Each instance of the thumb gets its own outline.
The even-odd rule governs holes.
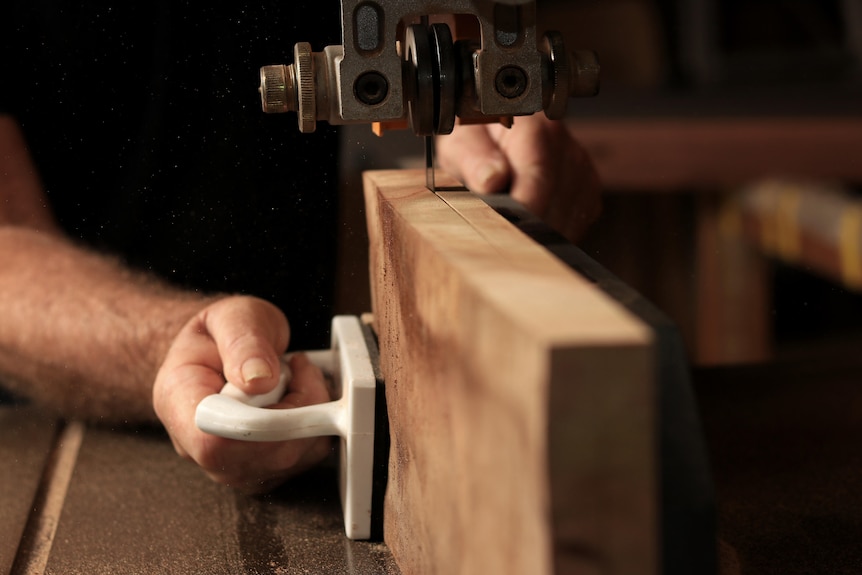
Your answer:
[[[464,183],[472,191],[483,194],[499,193],[505,190],[511,178],[511,168],[506,157],[490,134],[487,125],[459,125],[450,135],[442,136],[437,139],[438,162],[441,168]]]
[[[215,343],[221,358],[225,378],[248,394],[258,394],[267,392],[275,387],[280,373],[279,357],[287,347],[289,336],[288,320],[276,306],[258,298],[238,296],[221,300],[208,310],[205,320],[206,328]]]

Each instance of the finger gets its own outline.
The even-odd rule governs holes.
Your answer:
[[[227,442],[218,446],[221,458],[206,460],[201,466],[209,470],[210,476],[218,482],[229,484],[246,491],[259,492],[271,489],[274,485],[311,467],[327,456],[331,449],[331,441],[327,438],[309,438],[275,443],[261,442]],[[302,353],[292,354],[289,363],[292,374],[287,395],[271,409],[293,408],[330,401],[330,396],[323,372]],[[218,462],[230,462],[219,467]],[[210,454],[201,454],[201,460]]]
[[[258,494],[270,491],[288,479],[302,473],[323,461],[332,451],[334,445],[331,437],[320,437],[274,444],[258,444],[245,454],[252,454],[244,465],[234,467],[228,472],[224,470],[216,470],[207,474],[216,482],[230,486],[250,494]],[[260,463],[270,463],[269,468],[261,468]]]
[[[547,197],[547,210],[543,215],[547,222],[570,240],[576,242],[598,217],[601,211],[602,190],[598,176],[589,156],[585,150],[562,124],[545,120],[546,124],[543,130],[549,151],[555,152],[552,156],[558,160],[548,164],[549,173],[554,174],[553,180],[545,184],[549,193]]]
[[[182,448],[183,440],[189,436],[193,420],[194,409],[202,398],[213,393],[218,393],[225,382],[221,374],[221,361],[217,351],[205,329],[201,317],[195,317],[187,324],[176,337],[157,374],[153,389],[153,408],[171,437],[178,452],[186,457],[186,450]]]
[[[492,135],[499,138],[501,148],[511,159],[513,173],[512,196],[572,241],[577,241],[601,213],[601,184],[589,156],[573,137],[563,123],[550,120],[539,114],[528,117],[519,117],[511,130],[504,132],[492,131]]]
[[[508,185],[511,175],[510,163],[495,141],[490,136],[486,125],[465,126],[460,124],[451,134],[439,137],[437,141],[437,156],[439,167],[462,182],[473,192],[485,194],[503,192]]]
[[[281,408],[299,407],[321,403],[331,400],[326,378],[320,368],[311,362],[305,354],[298,353],[291,356],[289,363],[292,373],[292,377],[288,388],[288,392],[282,400],[274,407]]]
[[[505,132],[498,130],[494,133],[499,139],[501,148],[509,159],[512,171],[512,181],[510,189],[511,196],[537,215],[543,216],[547,213],[551,198],[557,190],[557,180],[562,167],[560,162],[561,152],[566,149],[564,139],[560,136],[563,129],[557,122],[552,122],[542,115],[536,115],[516,118],[513,127]]]
[[[176,436],[172,436],[177,452],[196,463],[213,481],[247,491],[259,492],[273,487],[278,483],[303,471],[318,463],[327,456],[331,448],[329,438],[312,438],[278,442],[250,442],[224,438],[204,433],[193,425],[193,414],[187,417],[178,416],[179,422],[191,422],[187,425],[175,426]],[[178,414],[183,410],[177,409]]]
[[[260,493],[268,491],[286,480],[320,463],[332,450],[332,439],[327,436],[279,442],[238,442],[227,440],[217,444],[212,442],[201,446],[214,451],[197,453],[193,457],[213,480],[250,493]],[[328,401],[330,397],[323,373],[302,354],[296,354],[289,360],[293,375],[287,396],[271,409],[293,408]]]
[[[224,383],[219,373],[205,366],[186,364],[167,372],[163,372],[158,376],[161,380],[154,388],[154,409],[168,432],[176,450],[181,456],[195,458],[193,453],[202,450],[195,445],[207,436],[195,426],[195,409],[204,397],[219,392]]]
[[[221,301],[209,308],[204,320],[207,331],[216,344],[221,358],[226,379],[247,393],[258,394],[267,392],[276,385],[280,369],[279,357],[286,349],[289,338],[288,322],[283,313],[275,306],[265,301],[249,297],[233,297]]]
[[[252,492],[265,491],[321,461],[329,453],[331,442],[328,438],[316,438],[285,442],[242,442],[209,435],[199,430],[194,423],[196,407],[205,396],[219,392],[224,383],[221,353],[216,344],[216,339],[229,340],[232,330],[255,329],[267,348],[267,341],[274,341],[276,348],[287,344],[287,324],[279,325],[283,317],[274,307],[252,298],[231,298],[230,305],[214,304],[188,323],[176,337],[159,371],[153,393],[156,412],[165,426],[178,453],[194,462],[214,481]],[[288,403],[305,404],[326,401],[329,397],[323,374],[302,355],[292,366],[297,376]],[[225,349],[241,354],[243,346],[234,343],[235,347],[226,344]],[[252,318],[253,327],[244,326],[242,318]]]
[[[244,465],[236,465],[235,459],[230,468],[214,469],[210,471],[210,476],[218,482],[232,485],[246,492],[253,493],[266,492],[290,477],[294,476],[316,465],[329,455],[333,447],[332,439],[327,437],[319,437],[275,443],[264,443],[246,444],[244,453],[240,454],[245,460]],[[295,408],[325,402],[331,399],[328,386],[322,371],[307,358],[306,354],[298,353],[291,356],[289,363],[292,374],[287,395],[277,404],[270,407],[274,409]],[[259,455],[251,458],[247,457],[251,451]]]
[[[194,423],[194,412],[198,403],[207,395],[217,392],[223,383],[219,374],[208,368],[185,364],[168,373],[162,374],[164,395],[158,412],[170,434],[176,450],[180,455],[193,461],[214,481],[250,492],[260,492],[271,488],[286,479],[311,467],[326,457],[330,449],[329,439],[313,438],[281,442],[250,442],[228,439],[201,432]],[[297,365],[301,386],[309,387],[309,382],[302,383],[302,379],[310,379],[314,393],[301,392],[285,404],[326,401],[329,397],[320,371],[310,372],[305,366]]]
[[[586,151],[579,146],[570,149],[569,157],[566,162],[565,185],[568,192],[555,195],[556,203],[550,209],[549,223],[561,232],[568,239],[573,242],[577,242],[586,232],[590,226],[600,216],[602,209],[602,187],[597,173]]]

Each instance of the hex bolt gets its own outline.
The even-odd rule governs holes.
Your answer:
[[[520,97],[527,90],[528,79],[526,74],[521,68],[514,66],[505,66],[498,71],[495,80],[495,88],[500,95],[508,99],[512,99]]]

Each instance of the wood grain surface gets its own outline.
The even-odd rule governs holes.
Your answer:
[[[385,538],[403,573],[654,573],[658,570],[653,355],[650,331],[614,301],[526,237],[469,192],[432,193],[425,189],[421,171],[366,172],[365,189],[370,245],[371,290],[390,417],[392,448],[385,514]]]

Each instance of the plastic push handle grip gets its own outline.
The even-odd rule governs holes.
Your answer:
[[[300,408],[270,409],[261,406],[271,405],[279,400],[290,378],[289,370],[283,369],[277,389],[264,397],[247,395],[231,384],[226,384],[221,393],[206,397],[198,404],[195,420],[200,430],[224,437],[248,441],[278,441],[327,435],[340,435],[340,488],[346,536],[351,539],[368,539],[371,534],[371,518],[374,448],[375,403],[377,382],[362,327],[356,316],[335,316],[332,323],[332,349],[305,352],[311,361],[333,377],[335,401]]]
[[[205,432],[222,437],[247,441],[281,441],[330,435],[343,436],[346,432],[344,419],[345,411],[342,400],[289,409],[264,409],[264,407],[277,403],[284,394],[291,375],[290,368],[283,360],[279,382],[273,390],[265,394],[252,396],[245,393],[231,383],[226,383],[220,393],[204,398],[197,407],[195,421],[198,428]],[[318,354],[309,353],[311,358]]]

